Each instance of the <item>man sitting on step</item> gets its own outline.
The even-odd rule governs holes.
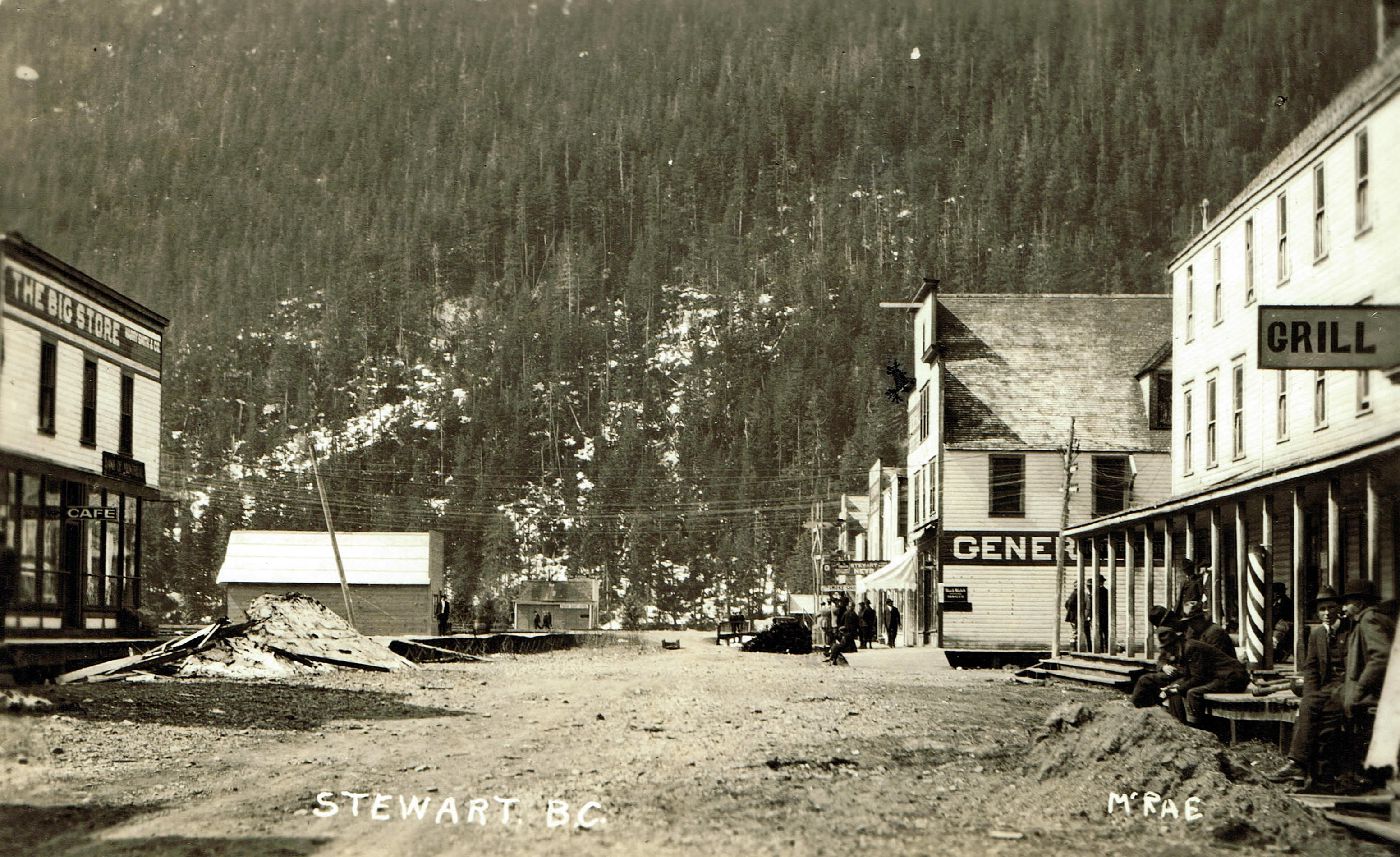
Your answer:
[[[1140,676],[1134,686],[1131,697],[1134,706],[1140,708],[1154,707],[1161,702],[1161,691],[1180,674],[1174,666],[1166,662],[1159,656],[1156,669]],[[1148,621],[1153,628],[1175,628],[1180,620],[1176,612],[1156,604],[1149,610]]]

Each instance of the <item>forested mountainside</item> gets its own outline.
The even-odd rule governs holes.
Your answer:
[[[316,436],[333,512],[343,528],[441,528],[458,602],[505,596],[518,580],[564,571],[607,581],[606,608],[628,618],[682,619],[811,585],[803,521],[813,494],[862,489],[871,462],[899,458],[905,407],[889,398],[891,360],[910,364],[907,319],[876,304],[908,297],[927,273],[949,291],[1156,291],[1204,196],[1220,207],[1372,56],[1370,0],[1269,0],[1249,3],[752,0],[540,0],[323,2],[152,0],[29,3],[0,4],[0,229],[13,230],[172,318],[166,349],[164,492],[176,502],[153,508],[146,567],[155,605],[208,611],[228,529],[321,526],[304,446]]]

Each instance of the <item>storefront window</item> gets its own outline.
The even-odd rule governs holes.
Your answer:
[[[120,525],[114,523],[105,525],[104,540],[104,560],[106,571],[105,591],[106,597],[104,604],[111,606],[114,602],[118,591],[118,581],[121,572],[120,539]],[[110,508],[119,508],[121,495],[110,491],[106,495],[106,505]]]
[[[134,497],[126,497],[123,504],[123,559],[125,571],[121,600],[122,606],[134,608],[138,605],[138,564],[137,539],[139,516],[139,500]]]
[[[34,604],[38,599],[38,574],[39,522],[42,515],[40,481],[36,476],[19,474],[21,504],[19,511],[20,523],[18,552],[20,556],[20,576],[17,599],[19,604]]]
[[[103,542],[103,524],[99,521],[87,521],[82,524],[86,529],[84,540],[86,551],[85,578],[84,585],[85,589],[84,602],[90,606],[101,606],[104,602],[102,550]],[[103,491],[94,489],[89,492],[88,505],[96,507],[104,505]]]
[[[57,480],[49,478],[44,480],[44,515],[42,524],[43,540],[41,567],[40,595],[42,603],[49,605],[58,604],[62,590],[62,576],[60,572],[59,563],[62,521],[62,502],[61,483]]]

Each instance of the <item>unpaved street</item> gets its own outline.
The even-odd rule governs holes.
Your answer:
[[[1229,754],[1153,712],[1131,712],[1119,697],[1099,692],[1016,685],[1001,671],[969,672],[930,667],[928,649],[857,653],[848,669],[826,667],[818,657],[746,654],[689,632],[680,651],[663,651],[655,634],[632,643],[387,674],[341,672],[298,685],[183,680],[146,684],[119,682],[38,690],[67,708],[61,714],[0,719],[1,829],[11,831],[9,844],[34,854],[531,855],[545,854],[954,854],[1217,853],[1223,848],[1327,854],[1384,854],[1385,849],[1346,838],[1257,779],[1253,771],[1278,759],[1259,744]],[[1154,790],[1181,807],[1192,796],[1199,817],[1107,814],[1108,793]],[[1096,719],[1032,743],[1052,709],[1073,701],[1088,703]],[[569,823],[550,827],[549,800],[567,802]],[[516,801],[506,826],[499,798]]]

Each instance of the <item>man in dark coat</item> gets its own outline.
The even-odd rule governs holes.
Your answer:
[[[1131,697],[1133,705],[1139,708],[1154,707],[1160,703],[1162,690],[1171,683],[1178,674],[1175,668],[1163,660],[1160,651],[1156,669],[1140,676],[1134,686]],[[1180,621],[1175,612],[1157,604],[1151,608],[1148,615],[1148,620],[1153,629],[1168,628],[1176,628]]]
[[[1272,639],[1274,663],[1281,662],[1292,656],[1294,608],[1294,602],[1288,595],[1286,585],[1276,581],[1272,586],[1271,614],[1274,622],[1272,630]]]
[[[1310,790],[1308,778],[1319,779],[1319,762],[1333,757],[1337,748],[1337,739],[1343,724],[1341,697],[1350,621],[1341,617],[1340,598],[1332,587],[1323,585],[1314,604],[1322,623],[1311,629],[1299,668],[1303,686],[1287,764],[1265,776],[1275,782],[1298,781],[1304,783],[1304,790]],[[1325,744],[1329,752],[1319,752]]]
[[[1374,709],[1378,706],[1396,626],[1395,618],[1377,609],[1379,594],[1376,583],[1370,580],[1354,579],[1347,582],[1342,600],[1344,612],[1353,623],[1353,629],[1347,644],[1342,689],[1342,704],[1348,725],[1350,744],[1346,757],[1349,775],[1359,771],[1369,743],[1374,722]],[[1359,791],[1373,784],[1355,777],[1354,788]]]
[[[1178,615],[1187,616],[1197,609],[1204,611],[1209,597],[1205,579],[1206,565],[1197,565],[1196,561],[1189,557],[1184,557],[1181,562],[1181,569],[1183,577],[1174,609]]]
[[[447,636],[450,632],[451,601],[444,592],[439,592],[435,600],[435,616],[437,624],[437,632],[439,636]]]
[[[877,623],[876,613],[867,596],[862,600],[859,613],[860,640],[861,648],[869,649],[876,637]]]
[[[1109,612],[1109,594],[1101,575],[1096,575],[1095,581],[1096,585],[1095,610],[1098,627],[1098,652],[1112,654],[1109,650],[1108,630]]]
[[[1072,626],[1073,639],[1072,648],[1079,651],[1085,643],[1081,638],[1080,630],[1078,622],[1079,618],[1079,593],[1077,588],[1069,593],[1064,605],[1065,609],[1064,621]]]
[[[892,600],[887,598],[886,604],[887,608],[886,631],[888,646],[893,649],[896,646],[897,634],[900,627],[901,616],[899,611]]]
[[[1226,654],[1218,648],[1194,639],[1188,640],[1178,631],[1171,629],[1159,629],[1157,635],[1166,661],[1180,670],[1180,677],[1162,692],[1168,697],[1181,697],[1184,701],[1184,710],[1174,709],[1175,714],[1189,724],[1205,726],[1206,717],[1204,696],[1209,693],[1236,693],[1244,690],[1248,683],[1248,673],[1238,659]]]
[[[1215,647],[1232,658],[1237,658],[1237,652],[1233,642],[1228,633],[1217,624],[1211,622],[1207,616],[1199,610],[1187,617],[1182,624],[1182,629],[1186,638],[1196,640]]]

